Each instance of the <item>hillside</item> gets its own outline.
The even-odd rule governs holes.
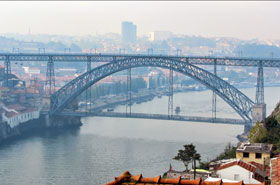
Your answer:
[[[257,123],[251,130],[249,136],[249,140],[250,142],[265,143],[269,143],[274,144],[278,149],[276,151],[277,153],[280,152],[280,102],[276,104],[276,106],[272,113],[264,120],[264,123]]]

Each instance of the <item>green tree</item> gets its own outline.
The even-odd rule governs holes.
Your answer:
[[[200,162],[199,163],[199,167],[197,168],[202,169],[209,170],[209,168],[210,162],[204,161]]]
[[[253,143],[262,143],[266,141],[267,139],[267,132],[266,128],[262,126],[258,121],[256,124],[256,125],[251,128],[249,135],[249,141]]]
[[[222,153],[218,156],[217,157],[218,160],[227,159],[235,158],[236,156],[236,151],[237,147],[232,146],[231,143],[228,143],[225,148],[223,153]]]
[[[182,161],[184,164],[186,168],[186,172],[188,170],[188,166],[191,161],[194,163],[194,170],[195,168],[197,159],[199,162],[201,157],[197,152],[194,145],[192,144],[187,144],[189,145],[184,145],[184,150],[179,150],[177,155],[174,158],[175,160]]]

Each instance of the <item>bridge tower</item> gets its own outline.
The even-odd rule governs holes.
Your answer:
[[[131,68],[130,68],[128,69],[127,70],[127,99],[126,110],[126,114],[132,115],[131,114],[131,108],[132,104],[131,100],[132,96],[131,98],[132,94],[131,93]]]
[[[169,73],[169,92],[168,97],[169,95],[168,100],[168,116],[170,119],[173,115],[173,72],[172,68],[170,68]]]
[[[47,64],[46,82],[45,83],[46,92],[44,93],[47,93],[47,89],[49,91],[48,94],[50,97],[55,91],[55,82],[54,67],[54,63],[52,57],[53,56],[49,56],[49,60]]]
[[[91,111],[91,100],[92,102],[91,93],[91,87],[89,87],[86,91],[86,112]],[[92,57],[88,56],[87,61],[87,72],[91,70],[91,58]],[[89,102],[89,106],[88,108],[88,104]]]
[[[262,121],[265,119],[266,115],[266,105],[264,102],[264,86],[263,69],[263,63],[264,62],[260,61],[258,67],[257,85],[256,90],[256,98],[255,103],[253,107],[252,114],[252,125],[254,126],[258,121]]]
[[[214,122],[216,119],[216,94],[213,90],[212,99],[212,118]],[[217,74],[217,70],[216,69],[217,65],[217,61],[218,60],[214,59],[214,73],[215,77]]]
[[[11,63],[9,57],[10,56],[6,56],[6,59],[4,63],[5,69],[5,76],[6,86],[9,87],[9,77],[11,73]]]

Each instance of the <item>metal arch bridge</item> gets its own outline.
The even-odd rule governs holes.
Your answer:
[[[50,114],[53,115],[57,114],[63,110],[67,105],[70,102],[88,88],[100,80],[114,73],[124,70],[137,67],[149,66],[165,68],[170,69],[188,76],[200,82],[206,86],[211,89],[225,101],[247,122],[251,122],[250,112],[254,104],[254,102],[241,92],[237,89],[225,81],[211,73],[187,62],[184,62],[180,60],[162,57],[144,57],[138,56],[136,57],[123,59],[112,62],[102,65],[87,72],[79,76],[64,86],[51,96],[51,103]]]
[[[263,67],[280,67],[280,58],[259,58],[237,57],[226,57],[204,56],[189,56],[179,55],[175,56],[165,55],[157,55],[117,54],[105,54],[97,53],[99,54],[85,53],[0,53],[0,61],[4,61],[5,69],[5,74],[6,84],[8,84],[9,75],[11,72],[11,62],[15,61],[19,61],[22,63],[31,61],[34,62],[47,62],[47,79],[46,83],[50,88],[50,93],[53,85],[54,88],[54,63],[67,62],[82,62],[87,63],[88,71],[91,67],[91,63],[98,62],[119,62],[128,60],[140,58],[150,60],[176,60],[186,64],[187,65],[214,65],[214,75],[215,73],[216,65],[235,66],[245,66],[258,67],[258,75],[256,97],[256,104],[260,104],[264,103],[263,96]],[[246,109],[240,108],[239,113],[245,116],[245,118],[241,116],[245,121],[250,121],[250,117],[249,113]],[[233,91],[238,93],[236,94],[228,90],[224,90],[232,97],[239,96],[238,91]],[[217,91],[219,86],[223,88],[224,82],[220,81],[216,85]],[[195,73],[202,69],[196,67],[197,71],[194,70]],[[208,78],[210,85],[213,78]],[[240,102],[236,100],[238,107]],[[252,101],[250,101],[250,107],[252,106]]]

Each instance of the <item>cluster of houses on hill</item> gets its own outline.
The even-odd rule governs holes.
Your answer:
[[[275,149],[272,144],[260,143],[251,143],[241,143],[238,147],[236,151],[236,158],[216,161],[211,162],[209,166],[209,171],[201,170],[198,169],[196,173],[196,177],[201,178],[206,181],[217,181],[221,180],[224,182],[238,182],[242,181],[246,184],[261,184],[264,182],[268,182],[272,185],[279,185],[280,181],[280,156],[273,156],[272,153]],[[172,169],[172,165],[166,173],[167,178],[177,178],[180,176],[184,179],[193,179],[194,175],[192,170],[187,172],[182,172]]]
[[[34,119],[38,119],[40,114],[42,96],[43,92],[43,87],[42,82],[35,79],[30,80],[30,84],[28,86],[25,81],[21,80],[14,75],[10,78],[9,78],[8,82],[3,78],[3,74],[1,71],[3,71],[3,67],[0,66],[0,78],[0,127],[4,125],[4,122],[8,124],[10,128],[16,127],[20,124]]]
[[[242,143],[237,147],[236,154],[236,158],[232,159],[220,160],[212,161],[209,166],[209,170],[196,169],[196,178],[194,179],[194,170],[186,171],[177,171],[173,169],[171,165],[169,170],[165,174],[163,178],[162,176],[147,178],[143,177],[142,174],[138,175],[132,175],[127,171],[120,176],[115,178],[115,180],[108,183],[105,185],[123,185],[134,184],[149,185],[153,184],[166,185],[179,185],[181,184],[190,185],[255,185],[259,184],[266,185],[280,185],[280,156],[273,154],[276,148],[272,144],[260,143],[248,143]]]

